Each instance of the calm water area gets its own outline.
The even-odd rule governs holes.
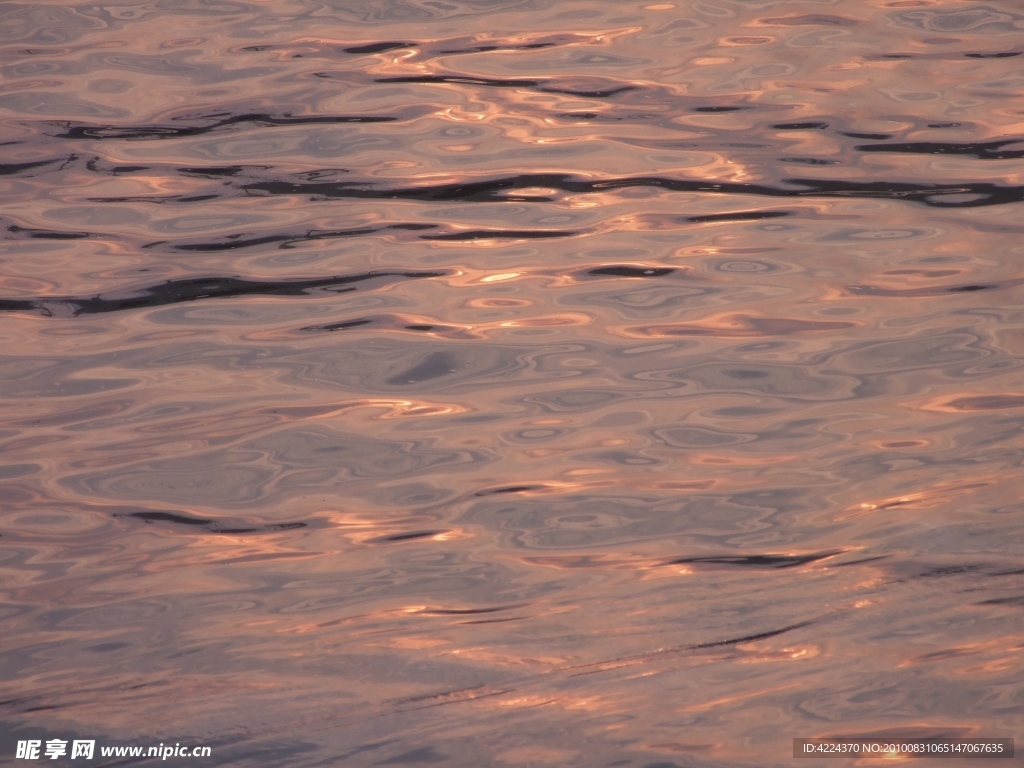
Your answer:
[[[17,0],[0,4],[0,742],[6,764],[18,739],[94,739],[103,744],[205,744],[213,757],[165,762],[198,766],[833,766],[848,762],[792,759],[792,739],[845,735],[1024,738],[1024,3],[959,0],[301,0]],[[44,765],[147,765],[161,760],[101,758],[41,758]]]

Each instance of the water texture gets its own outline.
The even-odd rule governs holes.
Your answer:
[[[1013,736],[1023,745],[1024,450],[1024,6],[1010,2],[800,0],[116,0],[100,5],[29,0],[0,4],[0,540],[2,749],[34,732],[120,744],[210,744],[208,765],[790,766],[792,738],[849,735]]]

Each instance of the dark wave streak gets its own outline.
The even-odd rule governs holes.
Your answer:
[[[44,297],[29,299],[0,299],[0,311],[37,311],[46,316],[76,316],[155,307],[197,300],[252,295],[279,296],[302,296],[319,289],[332,293],[341,293],[357,290],[355,284],[372,280],[390,282],[401,279],[419,279],[440,277],[449,273],[441,271],[420,272],[376,272],[302,280],[275,281],[251,280],[235,277],[194,277],[171,280],[121,296],[69,297]]]
[[[911,53],[894,53],[871,55],[864,57],[868,60],[904,60],[908,59],[923,60],[957,60],[961,58],[978,59],[999,59],[1016,57],[1022,55],[1020,51],[997,52],[935,53],[931,54]]]
[[[411,324],[405,319],[392,315],[378,315],[374,316],[363,317],[327,324],[307,326],[300,328],[300,332],[331,332],[348,330],[354,328],[361,328],[369,330],[366,326],[389,331],[410,331],[420,333],[431,333],[432,335],[455,339],[465,339],[474,338],[473,334],[463,327],[441,324]]]
[[[125,140],[181,138],[199,136],[235,125],[247,123],[259,127],[274,127],[319,124],[375,123],[394,122],[400,118],[391,115],[345,116],[303,116],[295,117],[289,114],[278,116],[259,113],[249,113],[226,117],[204,126],[120,126],[65,123],[66,133],[54,134],[54,138],[103,140],[108,139]],[[211,115],[201,119],[213,119],[219,116]]]
[[[358,55],[381,53],[404,48],[413,48],[418,47],[418,43],[384,41],[379,42],[348,47],[341,49],[346,53]]]
[[[204,518],[199,518],[177,513],[158,511],[131,512],[124,516],[142,520],[148,524],[160,522],[193,527],[202,529],[204,533],[235,534],[262,533],[275,532],[305,528],[309,525],[304,522],[295,522],[279,523],[241,527],[224,527],[224,521]]]
[[[218,178],[235,176],[245,171],[250,171],[269,170],[272,166],[252,166],[233,165],[229,166],[191,167],[181,167],[177,169],[181,173],[198,176],[205,178]]]
[[[828,122],[794,122],[790,123],[784,123],[774,124],[770,127],[777,130],[822,130],[829,127]]]
[[[821,553],[805,555],[777,555],[773,554],[738,556],[705,556],[678,558],[670,561],[666,565],[691,564],[711,564],[778,569],[791,568],[829,558],[842,553],[841,549]]]
[[[811,625],[814,621],[805,621],[775,630],[719,641],[700,644],[691,647],[690,649],[694,650],[740,644],[746,642],[752,642],[778,636],[785,633]]]
[[[983,601],[977,605],[993,605],[1019,607],[1024,608],[1024,595],[1020,596],[997,598]]]
[[[93,172],[98,173],[108,174],[115,177],[126,174],[145,172],[150,170],[150,166],[134,165],[124,165],[114,166],[110,168],[100,168],[101,157],[94,157],[86,162],[86,169]]]
[[[408,223],[388,225],[381,227],[368,227],[343,230],[311,230],[303,234],[281,234],[243,239],[241,234],[228,236],[225,241],[174,245],[174,249],[183,251],[204,252],[220,252],[276,243],[282,248],[290,248],[296,243],[370,235],[391,230],[404,231],[415,231],[435,229],[437,225]]]
[[[846,132],[838,132],[843,136],[860,139],[883,141],[892,138],[892,134],[874,133]]]
[[[365,182],[309,182],[265,181],[240,185],[239,189],[249,194],[280,195],[301,195],[317,198],[401,199],[424,201],[492,202],[497,201],[550,202],[555,199],[547,194],[515,195],[516,191],[536,188],[553,189],[567,194],[576,195],[639,187],[658,188],[668,191],[750,195],[780,198],[823,197],[856,197],[904,200],[934,207],[961,208],[1003,204],[1024,200],[1024,185],[1002,186],[987,182],[972,182],[960,184],[933,184],[902,182],[866,182],[795,178],[783,179],[781,183],[798,188],[787,188],[761,184],[675,179],[657,176],[616,178],[597,181],[582,180],[567,174],[540,173],[509,176],[490,180],[392,188],[375,187]],[[968,199],[942,200],[949,195],[972,197]]]
[[[0,175],[13,175],[29,170],[57,162],[56,160],[45,160],[25,163],[0,164]]]
[[[81,232],[45,230],[33,228],[26,228],[16,225],[12,225],[7,228],[9,232],[15,235],[23,233],[29,238],[36,239],[68,240],[77,239],[85,239],[90,237],[91,233]]]
[[[692,216],[688,217],[687,221],[694,223],[714,223],[721,222],[762,220],[785,217],[794,215],[794,211],[742,211],[717,214],[711,214]]]
[[[425,46],[419,43],[382,41],[381,42],[343,48],[344,53],[356,55],[363,55],[388,52],[403,49],[420,49],[417,53],[417,60],[435,57],[441,55],[454,55],[487,52],[534,50],[553,47],[560,43],[554,42],[543,42],[517,45],[508,43],[469,45],[465,47],[453,48],[446,48],[435,46]],[[448,45],[452,45],[452,41],[447,41]]]
[[[443,530],[432,530],[428,531],[417,531],[381,536],[366,540],[363,544],[383,544],[410,541],[433,537],[448,532]]]
[[[179,251],[207,253],[224,252],[275,244],[281,249],[290,249],[301,243],[366,236],[390,232],[415,232],[441,229],[440,225],[413,222],[338,230],[310,230],[304,233],[284,233],[245,237],[246,233],[238,233],[226,236],[220,241],[171,244],[169,248]],[[466,230],[430,235],[421,235],[419,239],[428,241],[459,242],[494,239],[546,239],[570,237],[581,233],[574,231],[548,230]],[[11,225],[6,229],[15,236],[4,239],[14,239],[20,236],[34,239],[73,240],[104,236],[97,233],[70,231],[42,230]],[[156,241],[141,245],[141,249],[150,249],[160,245],[167,245],[168,241]]]
[[[942,296],[952,293],[970,293],[974,292],[1009,288],[1024,284],[1024,279],[1016,279],[990,284],[973,284],[953,286],[935,286],[907,289],[892,289],[866,285],[857,285],[849,286],[845,289],[850,295],[908,298],[918,298]]]
[[[419,239],[434,241],[467,241],[485,239],[546,239],[570,237],[580,233],[573,231],[538,230],[471,230],[467,231],[433,235],[423,235]]]
[[[479,45],[462,48],[437,49],[436,51],[427,50],[423,52],[427,55],[453,55],[486,52],[535,50],[557,46],[560,43],[554,42],[542,42],[536,43],[517,45],[506,44],[502,45]]]
[[[535,37],[533,42],[515,42],[498,38],[481,39],[473,37],[449,38],[421,43],[404,41],[383,41],[365,42],[341,48],[342,53],[354,55],[368,55],[404,49],[414,51],[415,60],[420,61],[440,56],[444,56],[502,51],[529,51],[573,44],[593,40],[593,36],[574,33],[563,33]],[[274,46],[255,46],[243,50],[266,50]],[[322,48],[318,53],[322,55],[328,51]]]
[[[87,198],[88,202],[101,203],[149,203],[153,204],[176,203],[189,203],[200,202],[227,197],[222,194],[205,194],[203,195],[180,195],[158,196],[127,196],[92,198]]]
[[[592,98],[605,98],[620,93],[637,90],[639,86],[625,85],[590,91],[555,87],[548,84],[552,81],[535,79],[510,79],[477,77],[454,75],[417,75],[382,78],[375,79],[377,83],[445,84],[470,85],[500,88],[525,88],[544,93],[553,93]]]
[[[1016,144],[1024,144],[1024,139],[1016,138],[986,142],[964,143],[936,142],[910,142],[886,144],[858,145],[854,149],[864,152],[877,152],[915,154],[933,154],[967,156],[985,160],[1016,159],[1024,157],[1024,149],[1004,150],[1004,146]]]
[[[620,266],[608,266],[595,268],[587,271],[585,274],[589,276],[600,277],[615,277],[638,278],[661,277],[674,273],[677,269],[664,267],[657,268],[647,267],[636,267],[625,265]]]

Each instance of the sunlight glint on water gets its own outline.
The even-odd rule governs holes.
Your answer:
[[[4,660],[0,747],[37,732],[126,743],[211,744],[218,765],[788,766],[793,738],[853,734],[1019,737],[1022,687],[1021,428],[1024,423],[1024,223],[1024,9],[1011,3],[523,0],[188,0],[90,5],[36,0],[0,8],[3,250],[0,260],[0,559]]]

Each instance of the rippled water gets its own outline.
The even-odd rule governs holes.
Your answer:
[[[0,5],[3,249],[0,264],[3,656],[1,726],[9,739],[34,732],[126,744],[212,744],[214,765],[467,765],[745,766],[790,764],[792,739],[854,733],[1022,737],[1024,565],[1021,555],[1024,297],[1024,8],[1019,3],[543,0],[118,0],[102,6],[38,0]]]

